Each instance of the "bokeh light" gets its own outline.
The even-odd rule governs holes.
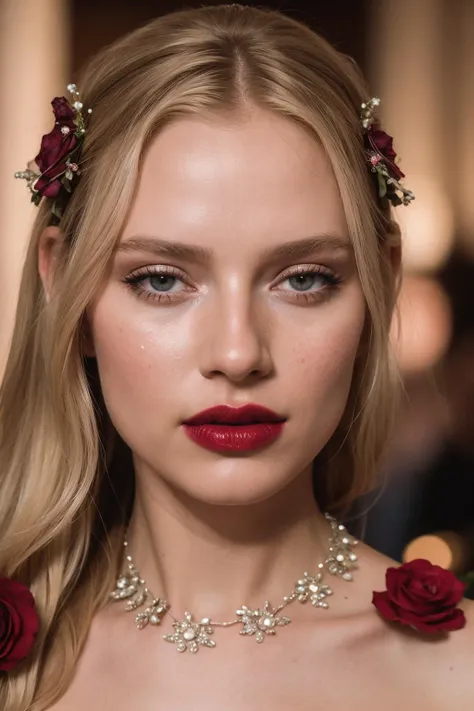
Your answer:
[[[398,304],[398,313],[392,324],[392,342],[401,370],[406,374],[413,374],[433,367],[443,356],[449,344],[452,327],[452,319],[451,308],[448,297],[440,284],[434,278],[423,276],[405,276]]]
[[[420,558],[429,560],[432,564],[441,566],[442,568],[452,570],[456,572],[461,570],[465,563],[465,547],[460,535],[452,531],[442,531],[434,534],[424,535],[412,540],[406,547],[403,553],[403,562],[409,562],[415,559]]]
[[[415,199],[410,205],[408,210],[400,211],[397,217],[403,234],[403,256],[405,268],[410,272],[432,272],[439,268],[447,261],[453,245],[454,233],[454,223],[452,207],[440,184],[434,179],[423,176],[410,175],[409,186],[415,194]]]

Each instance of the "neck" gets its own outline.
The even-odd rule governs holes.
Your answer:
[[[249,505],[211,505],[187,496],[181,491],[177,491],[155,474],[142,468],[136,475],[136,490],[134,506],[127,534],[129,554],[153,596],[164,598],[170,603],[173,614],[179,618],[188,610],[196,617],[210,617],[217,621],[231,620],[240,606],[261,607],[266,599],[273,605],[280,604],[284,596],[290,594],[297,580],[307,571],[312,575],[316,574],[318,567],[328,557],[330,525],[316,504],[312,490],[312,473],[310,468],[297,477],[283,490],[268,499]]]

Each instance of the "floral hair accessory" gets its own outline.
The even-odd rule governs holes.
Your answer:
[[[395,207],[402,204],[407,205],[415,198],[413,192],[403,187],[399,181],[406,176],[395,163],[397,155],[392,146],[393,138],[380,129],[380,124],[375,117],[375,113],[380,104],[380,99],[375,97],[362,104],[361,122],[364,129],[364,141],[367,159],[371,167],[371,171],[377,176],[379,198],[388,199]]]
[[[421,632],[429,634],[459,630],[466,625],[464,611],[456,607],[462,599],[467,585],[459,580],[454,573],[424,559],[415,559],[396,568],[391,567],[386,570],[386,590],[382,592],[373,592],[372,602],[384,619],[407,625]]]
[[[39,628],[39,618],[35,606],[35,602],[32,594],[28,588],[20,582],[4,577],[0,577],[0,671],[10,671],[23,659],[28,656]]]
[[[53,199],[52,212],[52,223],[57,225],[62,215],[66,202],[74,187],[81,172],[78,164],[81,148],[86,130],[84,117],[82,113],[83,105],[79,99],[79,92],[75,84],[69,84],[67,89],[74,99],[72,106],[66,97],[57,97],[51,102],[56,121],[51,132],[43,136],[40,151],[34,160],[29,162],[26,170],[15,173],[15,178],[26,179],[28,187],[32,194],[31,201],[38,206],[43,196]],[[93,111],[89,108],[88,115]]]

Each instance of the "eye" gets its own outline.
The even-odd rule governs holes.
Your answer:
[[[288,294],[292,299],[308,302],[322,300],[340,286],[342,279],[331,270],[326,267],[311,265],[300,265],[287,274],[286,277],[279,283],[289,282],[296,291],[289,291]]]
[[[184,274],[176,268],[166,265],[158,267],[147,267],[124,278],[124,282],[138,297],[159,302],[165,300],[169,303],[181,298],[183,293],[190,290],[184,282]],[[279,283],[289,282],[293,290],[277,289],[277,291],[282,291],[292,300],[308,303],[323,300],[336,290],[342,281],[331,269],[318,265],[299,265],[288,272]],[[143,286],[145,282],[149,282],[151,289],[147,289]],[[174,288],[180,285],[186,287],[179,289]]]
[[[179,297],[183,290],[173,291],[173,287],[179,283],[183,284],[182,273],[173,267],[164,265],[159,268],[155,268],[147,267],[140,272],[129,275],[124,280],[128,288],[135,292],[138,298],[142,298],[160,301],[164,299],[170,302]],[[143,284],[146,280],[150,283],[152,290],[144,289]]]

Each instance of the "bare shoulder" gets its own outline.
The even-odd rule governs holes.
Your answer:
[[[466,623],[462,629],[451,632],[437,639],[421,639],[419,644],[411,644],[407,658],[419,668],[421,674],[426,681],[435,691],[442,708],[462,711],[471,708],[474,698],[474,601],[464,598],[457,606],[464,611]]]
[[[474,676],[473,672],[474,666],[474,601],[464,598],[458,605],[464,612],[466,622],[465,626],[460,630],[450,633],[444,645],[444,650],[440,645],[440,656],[442,655],[446,668],[455,681],[457,685],[463,686],[471,692],[474,701]]]
[[[380,620],[389,634],[390,656],[397,669],[397,676],[401,679],[412,679],[417,676],[421,683],[433,691],[442,708],[460,711],[470,708],[474,700],[474,601],[464,597],[457,607],[464,611],[466,623],[462,629],[439,635],[425,635],[405,625],[390,623]],[[371,589],[381,591],[386,589],[385,576],[388,567],[398,567],[400,563],[361,543],[361,560],[365,561],[369,586],[366,597]]]

